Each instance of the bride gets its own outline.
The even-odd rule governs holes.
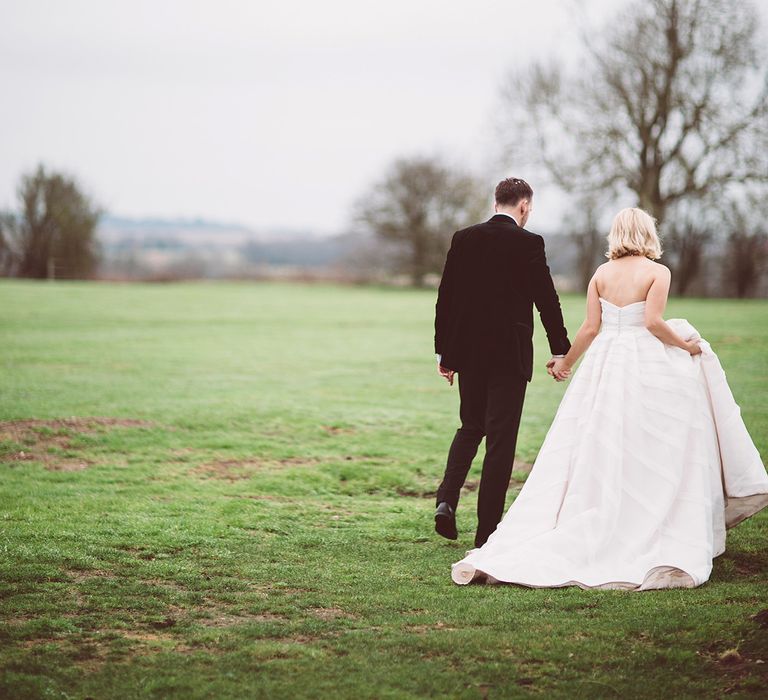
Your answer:
[[[716,355],[687,321],[662,319],[670,284],[670,270],[656,261],[662,254],[653,219],[641,209],[627,208],[615,217],[609,235],[609,261],[599,267],[588,285],[586,317],[569,352],[549,370],[556,379],[565,380],[582,353],[584,358],[566,391],[531,472],[519,494],[486,542],[452,565],[453,582],[513,583],[533,587],[578,587],[639,590],[698,586],[709,580],[713,558],[725,552],[725,530],[768,505],[768,475],[741,418]]]

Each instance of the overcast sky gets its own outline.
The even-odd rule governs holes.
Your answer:
[[[329,233],[345,228],[355,199],[400,155],[443,154],[458,166],[467,164],[487,177],[490,189],[502,175],[526,176],[511,162],[501,169],[494,165],[492,117],[499,104],[499,85],[510,67],[553,53],[575,57],[574,4],[584,5],[595,18],[616,7],[616,0],[476,0],[472,2],[436,0],[322,0],[203,0],[0,0],[0,208],[13,207],[18,176],[41,162],[76,175],[87,190],[113,214],[134,217],[201,217],[262,227],[306,227]],[[557,202],[538,196],[534,216],[540,228],[554,225],[559,215]]]

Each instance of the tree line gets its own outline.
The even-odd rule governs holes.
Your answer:
[[[759,16],[753,3],[722,0],[636,0],[623,5],[601,31],[582,28],[582,57],[566,66],[554,60],[534,63],[512,71],[502,88],[499,130],[506,164],[514,163],[514,175],[558,186],[574,213],[563,226],[575,254],[574,276],[583,290],[602,257],[610,215],[625,205],[644,207],[657,221],[666,251],[662,262],[673,269],[676,294],[747,296],[764,292],[768,256],[768,73],[764,37],[758,36]],[[393,269],[409,272],[414,285],[422,285],[430,273],[439,273],[452,232],[473,218],[489,185],[470,184],[471,176],[448,169],[438,158],[400,159],[362,201],[376,203],[364,209],[357,223],[379,241]],[[442,229],[424,222],[436,222],[433,209],[447,198],[453,221]],[[461,188],[448,188],[449,195],[423,191],[433,184],[454,181],[464,182]]]
[[[554,186],[568,199],[570,215],[561,228],[572,255],[572,277],[583,290],[603,255],[611,215],[624,205],[644,207],[658,222],[665,253],[661,261],[673,270],[673,293],[741,297],[768,293],[768,67],[764,37],[759,36],[759,16],[754,3],[723,0],[630,0],[600,29],[581,27],[581,58],[566,65],[552,59],[515,68],[500,88],[499,143],[504,158],[498,166],[533,183]],[[453,231],[487,217],[492,186],[467,170],[449,166],[442,157],[400,157],[358,200],[353,226],[360,242],[346,263],[364,275],[404,275],[413,286],[422,286],[440,273]],[[95,233],[101,211],[70,176],[40,167],[20,179],[17,211],[0,213],[0,274],[42,278],[87,278],[97,271],[99,251]]]

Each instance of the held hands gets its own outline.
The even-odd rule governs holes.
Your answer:
[[[565,360],[565,358],[551,358],[546,365],[548,374],[553,377],[557,381],[563,381],[569,377],[571,373],[571,367]]]
[[[454,370],[448,369],[438,364],[438,371],[440,375],[446,379],[451,387],[453,384],[454,376],[455,372]]]

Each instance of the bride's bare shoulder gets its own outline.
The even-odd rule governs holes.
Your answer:
[[[609,269],[613,262],[609,260],[604,263],[600,264],[595,270],[594,275],[597,276]]]
[[[669,268],[663,264],[653,260],[646,258],[649,267],[655,275],[661,278],[671,278],[671,272]]]

